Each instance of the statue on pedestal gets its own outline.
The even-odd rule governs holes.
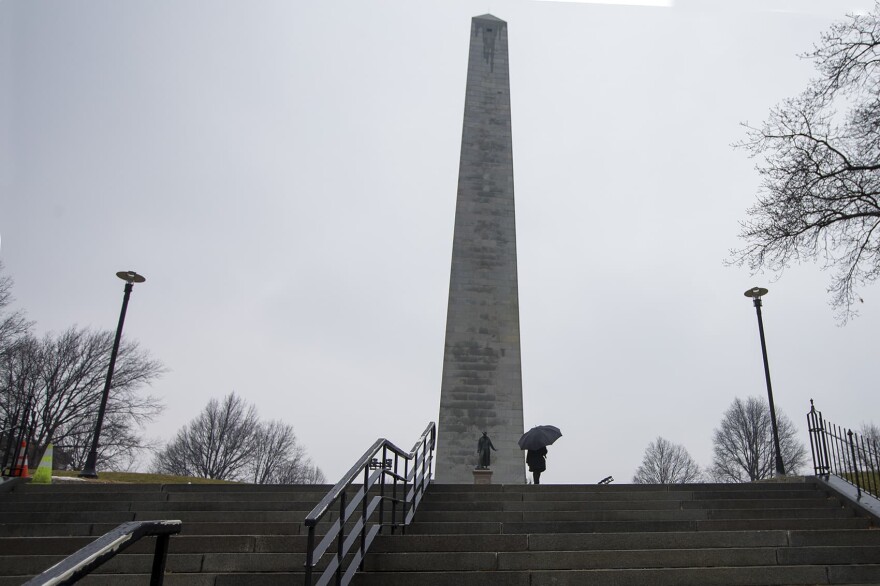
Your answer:
[[[490,467],[490,449],[497,451],[487,434],[487,432],[483,430],[482,435],[478,441],[477,451],[479,458],[478,468],[487,469]]]

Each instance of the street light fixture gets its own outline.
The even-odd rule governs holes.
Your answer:
[[[769,369],[763,324],[761,308],[762,306],[761,297],[768,293],[768,289],[759,287],[754,287],[743,293],[747,297],[752,298],[755,306],[757,315],[763,361],[768,396],[775,452],[775,456],[776,472],[777,476],[785,476],[785,471],[781,454],[776,416]]]
[[[83,469],[77,476],[87,478],[97,478],[96,465],[98,445],[113,375],[129,298],[133,288],[133,283],[145,283],[145,277],[133,271],[121,271],[116,273],[117,277],[125,281],[124,296],[113,347],[111,353],[109,366],[98,414],[90,451]]]

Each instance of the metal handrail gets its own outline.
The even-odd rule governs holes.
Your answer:
[[[305,585],[311,586],[315,570],[330,547],[335,543],[336,552],[316,581],[317,586],[324,586],[334,579],[337,586],[347,585],[358,569],[363,569],[363,560],[373,540],[384,526],[390,527],[392,534],[399,527],[403,533],[410,523],[431,479],[433,458],[436,441],[436,425],[432,422],[426,428],[410,452],[406,452],[384,438],[380,438],[373,444],[309,514],[304,521],[308,534],[305,568]],[[318,525],[326,516],[332,522],[316,546]],[[378,484],[378,493],[369,498],[371,489]],[[385,479],[391,479],[390,495],[385,491],[389,483]],[[398,484],[402,484],[402,492],[398,494]],[[335,521],[330,519],[337,510]],[[345,563],[349,552],[352,558]],[[390,511],[386,509],[386,503],[390,503]],[[353,484],[361,479],[363,484]]]
[[[861,498],[862,490],[875,496],[880,496],[880,448],[875,439],[863,437],[852,431],[826,421],[815,407],[811,398],[811,408],[807,415],[808,428],[815,475],[826,477],[833,475],[856,487],[857,498]]]
[[[163,582],[170,535],[181,533],[182,522],[178,520],[129,521],[122,524],[25,583],[23,586],[56,586],[73,584],[110,559],[144,537],[157,536],[150,582],[150,586],[161,586]]]

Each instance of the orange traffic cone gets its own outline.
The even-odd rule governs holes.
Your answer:
[[[22,441],[21,446],[16,461],[15,466],[12,471],[12,476],[25,477],[29,477],[27,453],[27,445],[26,441]]]

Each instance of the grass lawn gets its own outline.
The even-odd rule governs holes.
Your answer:
[[[94,483],[167,484],[237,484],[229,481],[190,477],[184,477],[169,475],[145,473],[121,472],[98,472],[99,479],[82,479],[78,478],[78,471],[65,471],[53,470],[52,474],[53,478],[57,477],[68,478],[74,478],[78,481],[82,481]]]
[[[859,479],[859,483],[863,491],[873,494],[877,497],[877,490],[880,485],[880,473],[876,472],[864,471],[858,473]],[[855,484],[855,474],[847,473],[843,475],[844,479],[851,483]]]

